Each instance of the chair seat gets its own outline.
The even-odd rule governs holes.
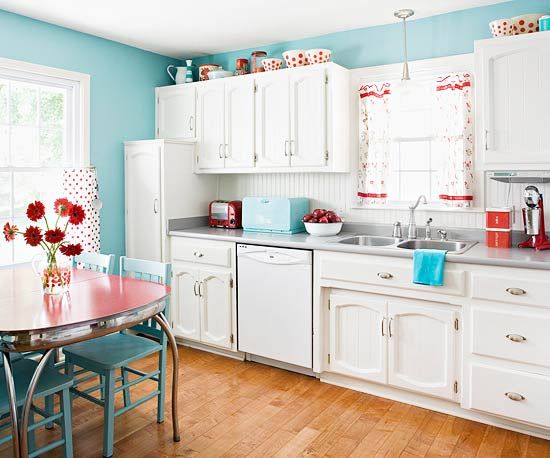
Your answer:
[[[64,347],[63,351],[66,357],[73,363],[86,369],[91,369],[110,370],[124,366],[137,359],[140,359],[152,353],[162,350],[162,345],[150,339],[133,335],[120,333],[116,333],[87,341],[75,344]]]
[[[58,372],[54,367],[47,366],[44,370],[40,378],[35,392],[34,399],[44,397],[72,386],[72,378]],[[26,359],[21,359],[12,365],[13,375],[15,383],[17,405],[21,407],[24,403],[27,390],[38,363],[34,361]],[[9,410],[9,405],[5,375],[4,369],[0,370],[0,414],[6,414]]]
[[[12,352],[9,354],[11,362],[13,363],[22,359],[23,357],[21,354],[21,353]],[[2,358],[0,354],[0,368],[3,368],[4,362],[3,356]]]

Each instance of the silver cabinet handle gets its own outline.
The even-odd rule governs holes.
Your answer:
[[[389,337],[391,338],[393,336],[392,331],[392,326],[393,318],[390,318],[388,327]]]
[[[513,342],[521,343],[527,340],[525,337],[517,334],[510,334],[506,335],[506,338]]]
[[[193,253],[194,256],[198,258],[200,258],[204,256],[204,254],[200,252],[197,251]]]
[[[189,129],[190,131],[194,130],[194,116],[190,116],[189,121]]]
[[[230,146],[226,143],[225,145],[224,143],[224,157],[227,158],[228,158],[228,156],[227,152],[229,148],[227,147]]]
[[[198,289],[199,297],[203,297],[203,283],[202,281],[198,283]]]
[[[506,396],[510,399],[514,401],[520,401],[525,400],[525,397],[522,395],[518,393],[512,392],[506,392],[505,395]]]
[[[198,289],[197,291],[198,283],[196,280],[194,283],[193,290],[194,288],[194,294],[195,296],[199,296]]]
[[[380,278],[383,279],[389,279],[393,278],[393,275],[391,273],[385,272],[380,272],[376,275]]]
[[[287,146],[289,143],[289,141],[287,140],[285,140],[284,154],[287,158],[288,156],[288,150]]]
[[[486,128],[485,130],[485,149],[487,152],[489,148],[488,147],[488,138],[489,132]]]
[[[158,214],[159,210],[158,205],[159,205],[159,201],[158,199],[154,199],[153,206],[153,210],[155,214]]]
[[[218,154],[220,159],[223,159],[223,155],[221,150],[223,146],[223,144],[219,144],[218,150]]]
[[[290,156],[294,156],[294,148],[293,146],[295,142],[294,140],[290,140],[289,143],[290,149],[289,147]]]
[[[384,317],[381,321],[381,334],[384,338],[385,334],[385,324],[386,318]]]
[[[520,288],[507,288],[506,291],[507,292],[512,295],[518,296],[527,294],[526,293],[526,291]]]

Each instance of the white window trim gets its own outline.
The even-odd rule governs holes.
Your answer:
[[[357,89],[362,84],[367,82],[401,80],[403,64],[399,63],[369,67],[364,67],[351,70],[350,80],[351,84],[351,124],[350,128],[352,140],[351,144],[352,164],[352,170],[358,170],[358,151],[359,145],[357,139],[359,135],[357,120],[359,116],[359,99],[357,95]],[[461,71],[467,71],[473,74],[474,70],[474,53],[413,61],[409,62],[410,73],[412,81],[416,78],[421,79],[432,76],[438,73],[442,74]],[[475,195],[474,206],[469,208],[445,207],[441,205],[423,205],[422,210],[450,212],[484,213],[484,174],[480,172],[476,160],[475,171]],[[353,183],[353,192],[350,196],[349,208],[353,210],[408,210],[408,205],[391,201],[384,205],[370,205],[366,207],[358,206],[356,197],[357,181],[357,175]]]
[[[63,79],[77,83],[80,91],[76,94],[79,99],[72,102],[81,108],[75,112],[76,117],[77,141],[78,154],[81,162],[81,166],[85,167],[90,166],[90,75],[72,71],[5,58],[0,58],[0,72],[5,71],[25,72],[38,75],[42,77],[47,77]]]

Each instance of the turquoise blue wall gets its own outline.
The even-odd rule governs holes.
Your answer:
[[[175,63],[173,59],[86,34],[55,26],[0,10],[0,57],[14,59],[91,74],[91,163],[97,167],[101,198],[104,204],[101,213],[102,228],[101,232],[102,252],[124,254],[124,214],[123,141],[130,140],[154,138],[154,87],[170,84],[165,69],[168,64]]]
[[[509,2],[455,12],[412,21],[408,25],[409,56],[411,60],[424,59],[473,52],[473,41],[490,37],[488,23],[494,19],[510,17],[525,13],[550,13],[550,0],[517,0]],[[321,36],[258,47],[254,48],[267,51],[270,56],[280,57],[282,52],[289,49],[328,48],[333,51],[333,61],[348,68],[355,68],[401,62],[403,57],[402,44],[402,27],[400,23],[391,24],[336,33]],[[222,65],[225,69],[234,70],[235,59],[241,57],[249,57],[253,48],[194,59],[197,64],[210,62]],[[365,5],[365,15],[369,14]]]

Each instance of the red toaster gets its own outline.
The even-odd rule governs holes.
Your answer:
[[[217,200],[210,202],[209,208],[209,226],[214,227],[220,227],[233,229],[242,227],[242,201],[227,201]]]

